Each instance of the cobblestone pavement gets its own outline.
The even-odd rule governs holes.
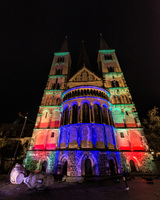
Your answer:
[[[101,181],[92,181],[84,183],[69,183],[63,182],[59,183],[55,183],[54,187],[48,190],[38,191],[29,189],[23,182],[21,185],[13,185],[8,181],[0,180],[0,200],[29,200],[27,199],[36,200],[44,200],[42,199],[48,200],[52,199],[53,200],[91,200],[123,200],[160,200],[160,179],[153,179],[154,184],[148,184],[145,180],[140,177],[136,177],[136,178],[128,182],[129,187],[129,191],[126,191],[124,182],[120,179],[120,183],[116,183],[116,181],[109,180]]]

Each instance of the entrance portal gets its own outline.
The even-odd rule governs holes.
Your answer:
[[[63,175],[67,175],[67,164],[68,164],[66,160],[63,165],[62,174]]]
[[[135,162],[132,160],[130,160],[130,164],[131,172],[137,172],[135,165]]]
[[[91,161],[88,157],[85,161],[85,176],[92,176],[92,170]]]
[[[109,160],[109,164],[111,175],[111,176],[116,174],[115,165],[113,160],[111,159]]]
[[[42,170],[40,171],[46,172],[47,166],[47,161],[44,161],[42,164]]]

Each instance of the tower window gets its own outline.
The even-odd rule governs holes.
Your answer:
[[[64,57],[58,57],[57,63],[58,62],[64,62]]]
[[[124,138],[124,133],[122,132],[120,132],[120,137],[123,138]]]
[[[54,137],[54,132],[52,132],[51,135],[51,137]]]
[[[104,55],[104,59],[107,60],[112,60],[112,55]]]
[[[129,111],[126,111],[126,115],[129,115],[128,112]]]
[[[48,112],[45,113],[45,118],[47,118]]]

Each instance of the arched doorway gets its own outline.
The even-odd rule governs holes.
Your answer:
[[[135,162],[132,160],[130,160],[130,164],[131,172],[137,172],[135,165]]]
[[[41,171],[46,172],[47,166],[47,161],[45,161],[42,163],[42,167]]]
[[[63,164],[62,173],[62,175],[67,175],[67,166],[68,164],[66,160]]]
[[[109,163],[109,164],[111,175],[112,176],[116,174],[115,164],[112,158],[111,160],[110,158]]]
[[[92,176],[92,168],[91,161],[88,157],[85,161],[85,176]]]

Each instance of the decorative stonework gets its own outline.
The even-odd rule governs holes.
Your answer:
[[[82,63],[77,73],[70,78],[71,61],[71,57],[65,42],[60,52],[55,53],[50,72],[37,117],[29,149],[24,160],[24,165],[28,170],[37,171],[41,170],[53,174],[67,176],[69,181],[74,181],[79,180],[84,176],[105,176],[114,175],[120,173],[122,168],[129,172],[154,173],[156,169],[152,156],[149,152],[149,148],[139,119],[137,111],[124,77],[114,50],[108,48],[107,44],[102,39],[103,47],[99,50],[97,59],[99,72],[100,73],[96,74],[90,70],[88,58],[83,45],[79,64]]]

